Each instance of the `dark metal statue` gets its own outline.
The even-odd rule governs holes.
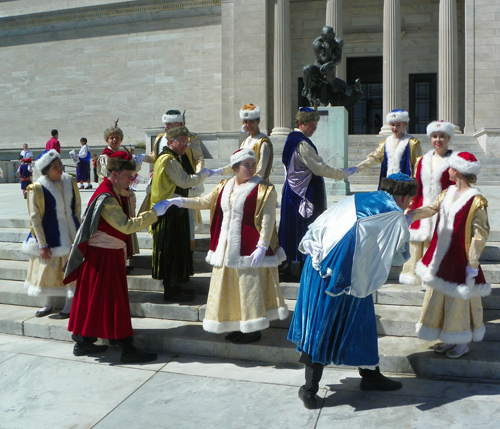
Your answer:
[[[336,37],[333,28],[328,26],[324,26],[319,37],[314,40],[313,47],[316,57],[316,63],[304,67],[303,71],[304,87],[302,93],[304,97],[307,97],[311,105],[317,104],[337,106],[343,106],[347,109],[352,108],[361,98],[363,94],[360,88],[360,83],[358,78],[352,87],[336,76],[336,67],[341,61],[343,45],[343,39]]]

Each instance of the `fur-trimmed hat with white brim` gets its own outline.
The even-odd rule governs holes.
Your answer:
[[[256,155],[254,151],[250,149],[246,148],[241,148],[243,149],[239,149],[233,153],[230,159],[231,168],[232,167],[233,167],[237,164],[243,161],[250,159],[256,161]]]
[[[408,123],[410,119],[409,120],[409,116],[408,112],[401,109],[394,109],[386,115],[386,123],[389,124],[396,122],[401,122]]]
[[[168,110],[162,117],[163,124],[164,123],[183,123],[184,121],[184,115],[178,110]]]
[[[427,135],[430,139],[432,133],[437,132],[443,132],[452,138],[455,134],[455,127],[452,123],[444,121],[434,121],[427,125]]]
[[[481,164],[477,158],[472,154],[468,152],[453,152],[449,159],[448,163],[450,167],[456,170],[462,174],[469,174],[478,175],[481,169]]]
[[[46,167],[52,163],[55,159],[61,158],[60,154],[54,149],[52,149],[42,153],[37,159],[35,162],[35,166],[40,172]]]
[[[239,114],[241,120],[245,120],[260,119],[260,114],[261,114],[259,106],[257,106],[253,104],[245,104],[240,111]]]

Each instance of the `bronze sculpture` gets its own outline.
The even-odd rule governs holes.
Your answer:
[[[321,35],[314,40],[313,47],[316,57],[316,63],[304,67],[303,71],[304,87],[302,93],[304,97],[307,97],[311,105],[321,105],[343,106],[347,109],[352,108],[361,98],[363,94],[358,78],[352,87],[341,79],[336,77],[336,67],[341,61],[343,45],[343,39],[336,37],[335,33],[332,27],[324,26],[321,31]]]

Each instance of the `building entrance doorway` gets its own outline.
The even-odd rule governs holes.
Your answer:
[[[434,72],[427,74],[409,74],[409,110],[410,122],[408,127],[411,134],[426,134],[426,128],[429,123],[437,119],[437,76]]]
[[[383,61],[381,57],[374,57],[346,58],[347,83],[353,86],[355,79],[360,79],[361,83],[361,88],[364,94],[356,106],[349,110],[349,134],[378,134],[384,123],[384,115],[382,111],[383,93],[382,83],[383,77]]]

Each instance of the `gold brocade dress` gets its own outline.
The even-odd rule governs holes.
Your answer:
[[[268,257],[261,267],[257,268],[246,267],[236,268],[229,267],[235,260],[249,258],[239,256],[239,243],[237,253],[231,250],[241,236],[237,237],[241,230],[241,223],[238,231],[238,215],[242,214],[242,204],[255,182],[261,182],[260,176],[255,177],[239,188],[233,187],[234,178],[227,181],[223,188],[225,192],[220,199],[225,218],[231,218],[225,226],[223,221],[220,237],[227,236],[223,249],[217,249],[211,258],[210,251],[207,260],[214,265],[211,279],[203,327],[207,332],[220,333],[238,331],[245,333],[254,332],[268,327],[271,320],[286,319],[288,312],[279,284],[278,265],[284,257],[284,251],[279,247],[274,257]],[[259,246],[266,242],[269,246],[275,227],[277,194],[273,188],[269,193],[264,205],[260,225],[255,225],[260,231]],[[217,202],[221,189],[219,186],[206,196],[198,198],[183,198],[184,207],[200,209],[211,209]],[[221,265],[214,261],[218,257],[214,254],[219,254]],[[226,195],[228,207],[224,205],[224,195]],[[219,237],[219,247],[223,240]],[[228,197],[226,192],[231,192]]]
[[[37,239],[31,238],[23,244],[23,250],[29,254],[29,261],[27,277],[24,284],[29,296],[43,295],[48,296],[64,296],[72,298],[74,290],[74,282],[67,285],[63,285],[64,267],[68,258],[71,246],[75,237],[77,229],[71,215],[71,206],[72,198],[75,198],[73,215],[80,223],[80,215],[81,207],[80,196],[73,178],[63,174],[61,182],[52,182],[43,175],[39,180],[51,194],[55,197],[61,245],[57,248],[51,248],[52,254],[51,259],[42,259],[39,255],[39,247],[47,244],[45,232],[42,223],[43,215],[42,210],[48,215],[46,206],[43,210],[41,204],[35,194],[34,188],[38,183],[33,184],[28,190],[28,204],[31,228]]]

